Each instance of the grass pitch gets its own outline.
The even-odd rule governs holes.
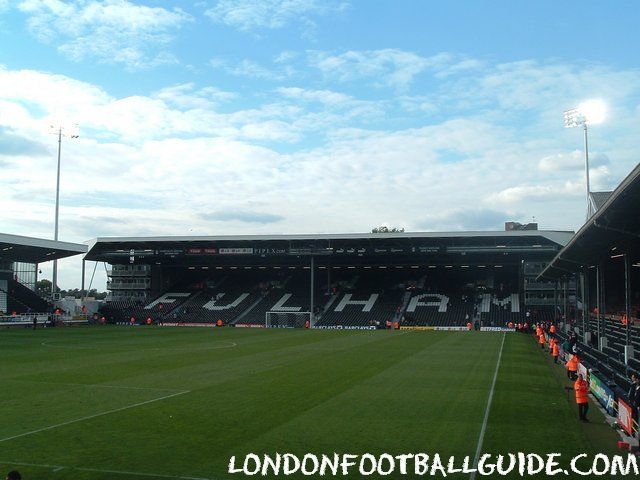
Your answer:
[[[522,452],[576,454],[614,453],[615,435],[592,404],[590,425],[578,423],[574,400],[564,391],[563,371],[538,350],[531,337],[515,333],[347,331],[94,327],[0,331],[0,475],[16,467],[25,479],[106,480],[182,478],[216,479],[247,478],[226,473],[230,457],[256,453],[348,453],[397,454],[421,452],[475,457],[495,373],[499,367],[483,437],[482,451],[492,453]]]

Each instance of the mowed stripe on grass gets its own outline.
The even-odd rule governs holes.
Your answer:
[[[419,451],[474,456],[503,334],[461,332],[417,332],[255,331],[235,329],[203,330],[144,328],[88,329],[0,332],[0,348],[8,349],[10,361],[0,366],[0,382],[14,404],[33,395],[39,401],[21,411],[13,409],[2,427],[20,434],[28,420],[42,427],[59,423],[60,405],[74,418],[96,399],[94,414],[116,407],[131,394],[147,394],[149,399],[167,395],[167,388],[190,393],[63,426],[3,443],[3,459],[36,464],[75,466],[123,472],[157,472],[166,475],[224,479],[230,455],[242,456],[249,452],[334,453],[407,453]],[[502,403],[510,404],[509,368],[504,379],[502,370],[508,362],[519,361],[528,344],[508,334],[485,441],[486,448],[508,447],[510,443],[500,443],[493,425],[495,412],[503,409]],[[135,387],[162,391],[38,384],[37,381]],[[47,478],[56,479],[85,478],[83,472],[64,470],[47,472]],[[127,478],[127,474],[93,472],[89,479]],[[207,348],[216,344],[238,344],[233,348]],[[39,402],[50,393],[54,395],[54,403]],[[33,470],[35,479],[44,467],[24,467]],[[41,342],[54,343],[61,348],[49,348]],[[521,389],[516,388],[516,401],[527,401],[519,397]]]

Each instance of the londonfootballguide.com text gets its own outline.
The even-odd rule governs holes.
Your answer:
[[[388,454],[375,455],[369,454],[345,454],[317,455],[309,453],[301,456],[288,453],[269,455],[248,454],[242,459],[236,460],[236,456],[231,456],[228,467],[228,473],[255,476],[301,474],[307,476],[345,476],[352,475],[369,476],[374,474],[383,476],[400,475],[443,477],[453,474],[476,474],[480,476],[506,475],[515,474],[524,477],[542,474],[549,476],[576,474],[583,476],[600,476],[604,475],[639,476],[638,459],[633,455],[617,455],[610,457],[603,454],[592,455],[580,454],[566,461],[559,452],[543,455],[519,452],[502,455],[483,454],[474,468],[474,462],[469,456],[459,459],[432,454],[423,453],[392,455]]]

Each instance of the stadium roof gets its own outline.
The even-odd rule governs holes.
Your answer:
[[[90,246],[89,251],[96,245],[100,243],[163,243],[225,241],[277,241],[300,240],[328,240],[365,239],[369,240],[407,238],[460,238],[483,237],[534,237],[541,236],[561,245],[566,244],[574,232],[564,231],[520,230],[512,231],[467,231],[445,232],[404,232],[370,233],[318,234],[290,234],[268,235],[233,235],[211,236],[169,236],[147,237],[99,237],[88,242]]]
[[[624,253],[628,254],[635,263],[640,257],[640,163],[633,170],[607,198],[593,215],[580,229],[564,248],[560,251],[546,269],[541,273],[540,277],[555,279],[563,277],[578,271],[582,268],[599,264]]]
[[[35,263],[40,263],[86,253],[88,249],[86,245],[29,237],[0,233],[0,261]]]
[[[606,202],[613,192],[611,191],[607,191],[603,192],[591,192],[590,195],[591,202],[593,207],[593,211],[598,211]]]
[[[188,236],[142,237],[117,237],[97,238],[90,241],[86,260],[105,261],[110,263],[129,262],[130,253],[139,261],[157,261],[161,258],[164,264],[168,258],[174,258],[173,263],[179,263],[179,258],[202,259],[206,257],[211,262],[242,258],[257,257],[327,255],[347,257],[392,254],[398,259],[405,253],[409,258],[419,254],[441,255],[445,253],[452,254],[476,254],[493,253],[500,256],[507,252],[539,251],[553,254],[566,244],[572,236],[572,232],[525,230],[519,231],[431,232],[316,234],[270,235]]]

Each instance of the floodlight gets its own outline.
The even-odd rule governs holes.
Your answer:
[[[604,101],[597,99],[591,99],[583,102],[576,108],[565,111],[563,115],[565,128],[583,127],[584,132],[585,169],[586,185],[587,213],[587,221],[593,213],[593,210],[590,199],[589,159],[588,148],[588,125],[598,124],[605,120],[606,112],[606,107]]]
[[[574,109],[568,110],[563,113],[564,119],[564,124],[565,128],[574,128],[579,126],[583,126],[585,123],[585,119],[584,115],[580,111],[578,108]]]
[[[593,99],[581,103],[578,107],[578,109],[583,116],[586,123],[590,125],[601,123],[605,120],[606,114],[606,107],[605,103],[601,100],[597,99]]]
[[[77,123],[68,123],[60,121],[49,126],[49,132],[58,136],[57,168],[56,187],[55,217],[54,240],[58,241],[59,206],[60,188],[61,147],[63,136],[75,139],[79,137],[79,127]],[[54,260],[53,266],[52,285],[52,294],[55,294],[57,289],[57,260]]]

